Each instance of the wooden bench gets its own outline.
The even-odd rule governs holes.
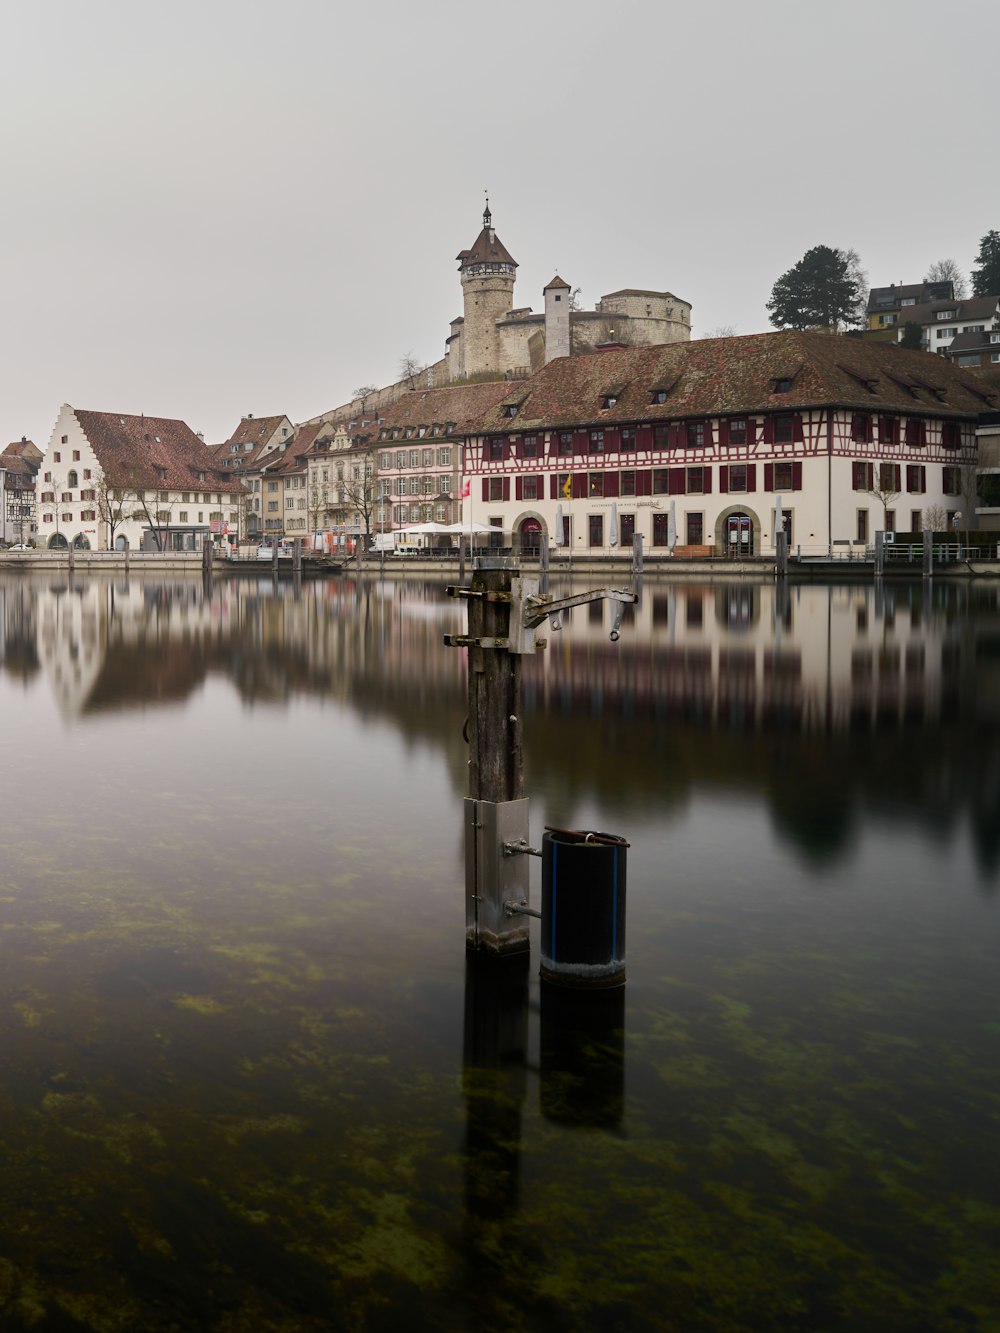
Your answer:
[[[691,544],[683,545],[679,544],[674,547],[674,554],[675,558],[709,558],[713,556],[714,552],[714,546],[701,544]]]

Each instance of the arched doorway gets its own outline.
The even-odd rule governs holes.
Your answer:
[[[722,511],[717,520],[715,532],[715,544],[717,553],[731,559],[745,558],[759,554],[761,547],[761,529],[759,517],[749,507],[733,505]]]
[[[68,550],[68,542],[64,535],[60,533],[54,533],[50,538],[48,544],[49,549],[54,550]]]
[[[120,533],[115,539],[115,549],[123,551],[129,549],[129,542],[127,537]]]
[[[520,531],[521,556],[537,557],[540,551],[542,538],[542,526],[539,520],[534,518],[528,518],[521,524]]]
[[[89,540],[82,532],[73,539],[73,548],[76,550],[89,550],[91,549]]]

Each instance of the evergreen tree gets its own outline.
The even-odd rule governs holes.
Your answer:
[[[862,293],[856,254],[820,245],[809,250],[797,264],[776,281],[767,305],[770,321],[775,327],[800,329],[821,328],[839,329],[841,325],[857,324]]]
[[[901,347],[914,350],[920,350],[923,345],[923,332],[921,326],[913,321],[905,321],[902,336],[898,342]]]
[[[991,229],[981,240],[975,267],[972,272],[973,296],[1000,295],[1000,232]]]

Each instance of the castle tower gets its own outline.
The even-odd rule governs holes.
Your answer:
[[[570,304],[571,290],[569,284],[557,275],[543,289],[545,327],[545,363],[559,357],[565,357],[571,355],[570,326]]]
[[[458,256],[464,302],[464,324],[462,330],[462,376],[500,372],[500,342],[496,322],[512,310],[516,263],[495,235],[488,200],[483,215],[483,228],[471,249],[460,252]]]

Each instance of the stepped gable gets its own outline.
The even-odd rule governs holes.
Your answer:
[[[532,377],[513,422],[497,408],[485,413],[483,429],[501,431],[552,428],[599,420],[610,423],[797,410],[834,404],[872,412],[883,410],[928,416],[957,414],[975,416],[990,408],[989,393],[978,378],[929,353],[904,350],[895,345],[815,333],[788,331],[647,347],[616,349],[554,360]],[[652,401],[656,391],[666,392],[663,404]],[[610,394],[616,399],[613,407],[602,406]],[[789,381],[786,391],[775,391],[781,381]]]
[[[474,433],[479,429],[484,417],[526,381],[501,380],[473,384],[445,386],[441,388],[409,391],[383,411],[378,432],[384,441],[387,430],[409,427],[452,426],[449,435]]]
[[[233,492],[242,490],[239,480],[220,474],[210,457],[206,458],[206,446],[187,424],[179,420],[74,409],[74,414],[95,453],[105,475],[113,485],[116,478],[127,478],[131,484],[156,489],[208,489]],[[198,473],[206,474],[206,481],[198,481]]]

